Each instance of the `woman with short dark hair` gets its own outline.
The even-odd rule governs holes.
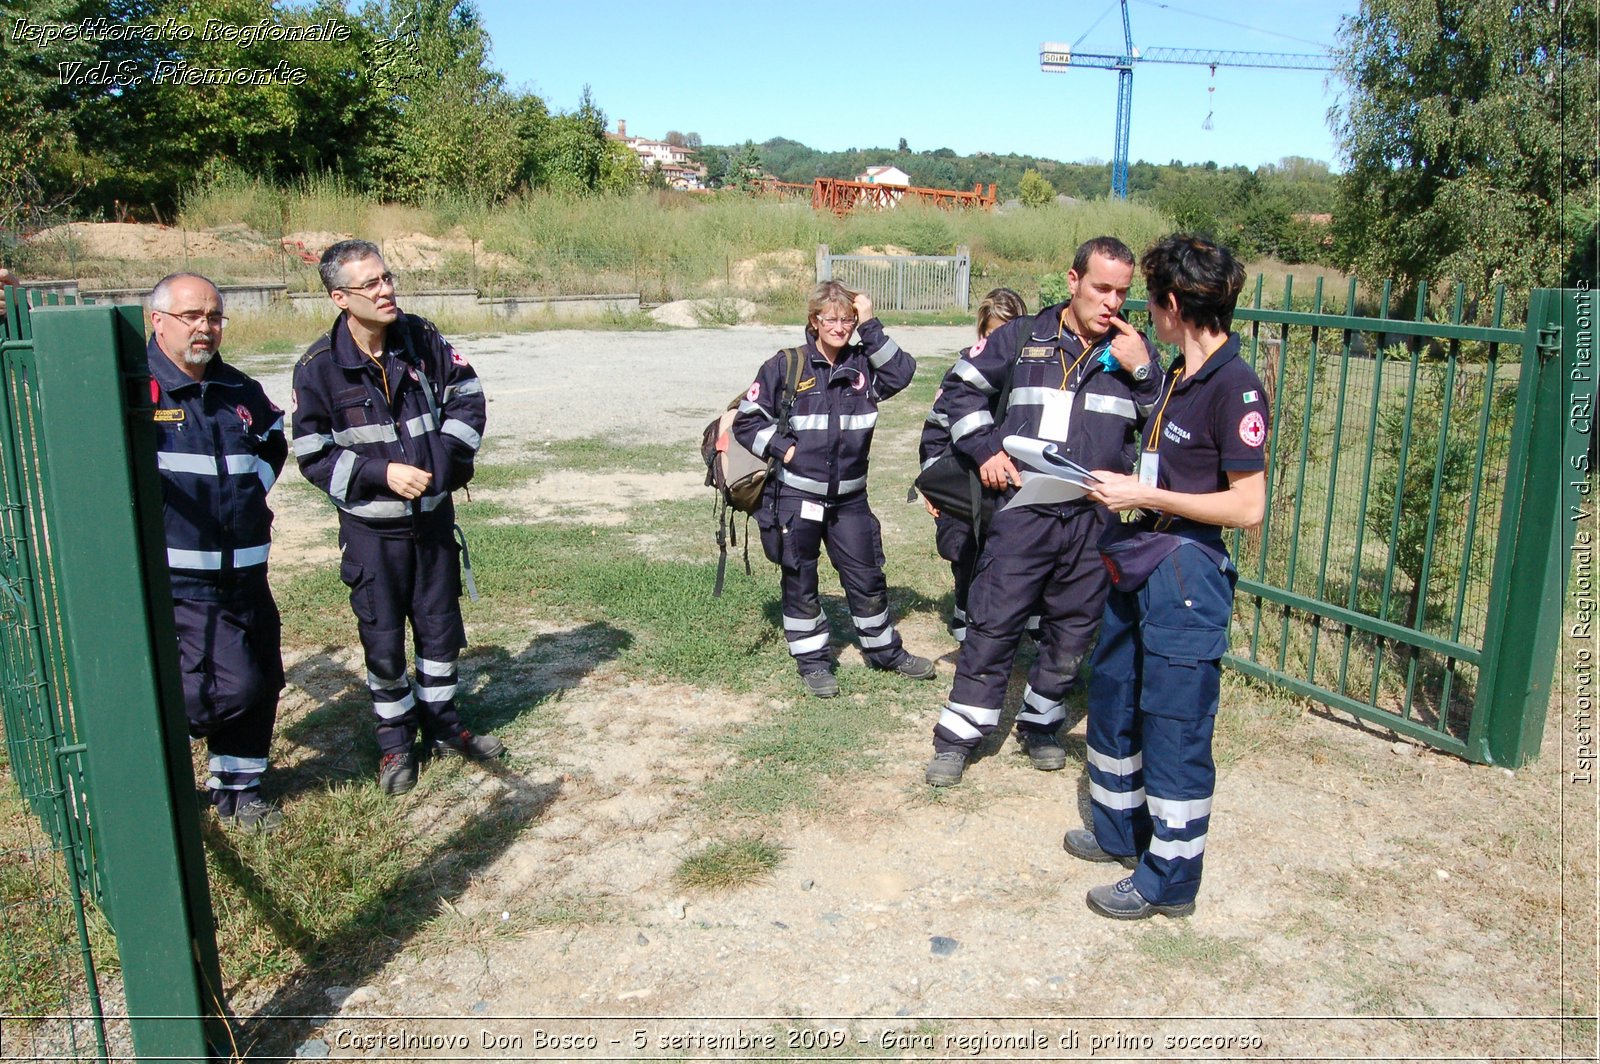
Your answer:
[[[1068,830],[1064,848],[1084,860],[1120,863],[1134,871],[1128,878],[1089,890],[1087,904],[1100,915],[1121,919],[1187,916],[1195,910],[1216,775],[1211,749],[1236,573],[1222,538],[1223,527],[1257,528],[1265,514],[1268,405],[1262,383],[1240,354],[1240,338],[1229,329],[1245,273],[1229,250],[1204,237],[1177,233],[1158,242],[1140,258],[1157,339],[1179,348],[1160,399],[1144,428],[1138,472],[1132,476],[1099,469],[1091,498],[1123,516],[1100,543],[1113,582],[1093,659],[1086,738],[1093,828]]]

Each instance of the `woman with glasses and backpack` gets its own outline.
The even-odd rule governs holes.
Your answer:
[[[764,553],[782,569],[782,621],[787,644],[808,693],[827,699],[840,693],[829,652],[830,628],[818,595],[818,564],[824,544],[840,578],[858,639],[868,665],[915,679],[930,679],[936,674],[930,660],[907,653],[890,617],[879,523],[869,507],[866,490],[869,454],[879,403],[903,390],[914,377],[916,362],[886,335],[868,296],[829,280],[813,288],[807,306],[806,343],[801,347],[792,395],[787,393],[789,352],[780,352],[764,363],[741,404],[731,429],[735,438],[758,457],[776,462],[775,475],[767,479],[769,496],[757,514]]]

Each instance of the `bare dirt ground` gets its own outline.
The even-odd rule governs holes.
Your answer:
[[[1074,724],[1066,772],[1033,772],[1008,740],[972,766],[963,785],[934,799],[920,780],[933,719],[952,672],[955,643],[925,620],[902,628],[911,649],[941,659],[926,705],[886,741],[882,770],[832,787],[821,809],[778,826],[786,857],[771,879],[721,895],[683,894],[673,884],[678,861],[720,830],[695,814],[692,796],[729,765],[725,728],[772,712],[766,699],[623,679],[605,666],[576,672],[567,654],[545,655],[536,681],[555,688],[564,728],[538,774],[492,773],[439,826],[506,802],[526,805],[529,826],[461,895],[443,904],[451,932],[404,945],[360,987],[325,987],[326,1013],[285,1028],[300,1055],[392,1059],[1292,1059],[1594,1059],[1595,1043],[1595,1013],[1595,784],[1571,781],[1570,707],[1553,704],[1541,760],[1517,771],[1466,764],[1316,708],[1290,707],[1242,684],[1226,687],[1223,723],[1239,751],[1221,770],[1199,909],[1189,921],[1118,924],[1090,914],[1082,894],[1118,871],[1073,860],[1059,846],[1063,829],[1083,823],[1082,722]],[[495,459],[510,460],[543,440],[580,438],[681,447],[696,439],[709,411],[745,385],[760,358],[793,340],[793,329],[747,327],[654,334],[555,332],[460,342],[487,384]],[[556,473],[512,501],[528,520],[621,519],[580,475]],[[326,507],[280,506],[277,571],[332,563]],[[289,714],[317,703],[330,681],[325,660],[290,662]],[[894,329],[907,350],[948,355],[969,340],[967,328]],[[693,477],[631,477],[630,498],[681,498],[700,490]],[[526,927],[527,915],[558,898],[590,915],[567,925]],[[914,524],[922,515],[879,498],[885,525]],[[288,406],[288,369],[261,374],[275,398]],[[563,645],[559,627],[540,624],[527,637]],[[846,683],[839,714],[862,704]]]

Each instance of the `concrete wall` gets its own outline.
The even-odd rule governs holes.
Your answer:
[[[405,310],[426,316],[487,314],[495,319],[520,320],[542,317],[559,320],[577,320],[599,317],[607,313],[638,313],[641,308],[638,293],[561,296],[514,295],[485,298],[472,289],[407,292],[400,303]],[[337,311],[325,293],[289,292],[282,282],[221,285],[226,313],[231,317],[261,313],[285,304],[306,316],[331,318]],[[81,288],[76,280],[57,279],[24,282],[23,288],[115,304],[138,304],[148,309],[148,288]]]

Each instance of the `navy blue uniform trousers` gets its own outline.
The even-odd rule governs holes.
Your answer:
[[[880,525],[870,509],[865,490],[832,501],[779,489],[775,513],[768,510],[763,518],[763,545],[769,558],[781,565],[783,626],[789,650],[802,674],[828,669],[830,626],[818,595],[818,562],[824,545],[840,580],[864,656],[871,666],[893,668],[906,654],[889,615]],[[820,520],[806,503],[821,507]]]
[[[340,577],[348,587],[364,654],[380,750],[384,755],[409,749],[420,725],[429,738],[451,738],[463,729],[455,708],[458,654],[466,642],[459,602],[461,589],[458,546],[450,538],[384,536],[362,533],[349,524],[340,532],[344,543]],[[410,620],[415,646],[415,685],[406,678],[406,622]]]
[[[1220,685],[1220,659],[1226,651],[1236,573],[1224,553],[1221,564],[1201,548],[1188,543],[1169,555],[1142,586],[1132,593],[1112,589],[1106,603],[1100,637],[1093,658],[1086,737],[1093,828],[1099,845],[1109,854],[1140,857],[1132,879],[1145,900],[1166,906],[1194,901],[1199,886],[1216,776],[1211,746]]]
[[[258,792],[265,769],[284,675],[282,667],[280,615],[265,586],[215,600],[174,599],[174,618],[179,644],[180,669],[190,736],[207,741],[209,755],[207,784],[212,802],[225,815],[232,815],[241,796],[248,800],[247,792]]]
[[[1016,721],[1019,731],[1055,732],[1065,718],[1064,699],[1077,681],[1080,667],[1090,648],[1105,599],[1108,578],[1095,546],[1105,525],[1106,513],[1097,507],[1081,507],[1063,514],[1034,507],[1019,507],[998,512],[986,536],[976,575],[968,592],[968,630],[958,658],[955,682],[934,731],[934,749],[971,751],[998,726],[1017,648],[1032,613],[1041,613],[1039,648]]]

